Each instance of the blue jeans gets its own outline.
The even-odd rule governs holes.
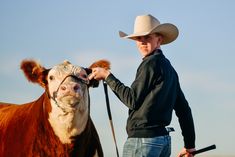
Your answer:
[[[123,152],[123,157],[170,157],[171,151],[171,137],[168,135],[164,136],[160,136],[151,138],[128,138],[124,145]]]

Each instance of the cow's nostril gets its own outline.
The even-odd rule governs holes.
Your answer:
[[[65,91],[66,89],[66,87],[65,86],[61,86],[61,90]]]
[[[75,85],[74,88],[75,91],[79,89],[79,85]]]

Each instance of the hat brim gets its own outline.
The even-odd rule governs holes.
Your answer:
[[[167,44],[172,42],[177,38],[179,33],[178,29],[175,25],[168,23],[163,23],[165,24],[161,24],[151,30],[152,31],[146,32],[136,33],[128,35],[125,33],[121,31],[119,31],[119,36],[122,38],[135,40],[136,37],[150,35],[148,34],[158,33],[162,35],[163,36],[163,40],[161,44],[162,45]]]

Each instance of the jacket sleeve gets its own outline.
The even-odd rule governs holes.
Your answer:
[[[131,86],[131,87],[126,86],[120,81],[112,74],[109,75],[105,80],[109,86],[112,90],[117,96],[130,110],[134,110],[138,109],[143,102],[148,92],[152,87],[151,87],[156,75],[154,71],[156,71],[152,65],[147,65],[149,66],[143,65],[142,65],[141,69],[138,70],[134,81]]]
[[[184,95],[181,89],[179,83],[178,85],[178,91],[176,101],[176,103],[174,107],[175,112],[178,118],[179,123],[181,128],[182,134],[183,135],[185,148],[189,149],[190,148],[195,148],[195,132],[193,119],[191,109],[188,104],[187,100],[186,100]]]

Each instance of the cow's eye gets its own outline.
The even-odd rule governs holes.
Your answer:
[[[54,80],[55,78],[55,77],[51,75],[52,76],[49,76],[50,81],[51,80]]]

